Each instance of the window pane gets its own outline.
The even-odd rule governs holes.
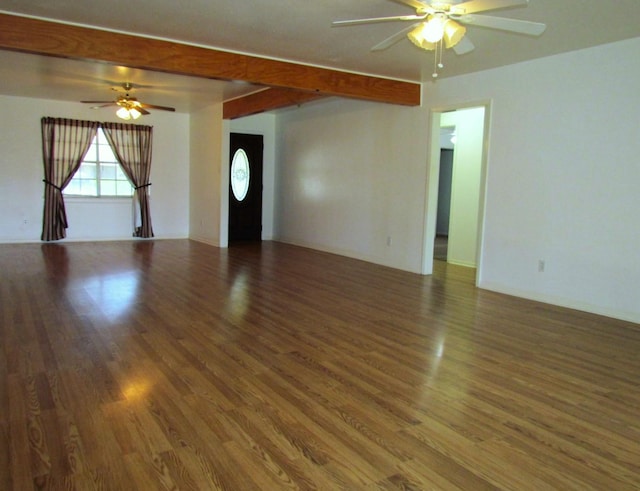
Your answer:
[[[76,175],[80,179],[96,179],[96,164],[84,162],[80,167]]]
[[[123,171],[121,166],[119,164],[117,167],[116,175],[116,179],[120,180],[124,180],[128,181],[128,179],[124,172]]]
[[[99,158],[101,162],[117,162],[117,159],[110,146],[108,145],[100,145],[99,150]]]
[[[103,196],[115,196],[116,194],[116,181],[110,180],[101,180],[100,184],[101,192],[100,194]]]
[[[132,187],[128,181],[118,181],[116,182],[117,194],[119,196],[131,196],[133,192],[133,188]]]
[[[98,128],[98,130],[96,136],[96,140],[94,140],[94,144],[97,139],[97,144],[108,144],[107,141],[106,136],[105,136],[103,131],[102,128]]]
[[[116,168],[117,168],[116,164],[109,164],[101,163],[100,174],[101,179],[107,179],[112,180],[116,179]]]
[[[64,190],[64,194],[75,195],[79,195],[81,191],[80,184],[81,183],[77,180],[73,179],[67,186]]]
[[[97,180],[79,179],[80,187],[80,195],[87,196],[97,196]]]
[[[84,161],[94,161],[94,163],[97,159],[97,155],[95,143],[95,138],[94,141],[90,147],[85,157]]]

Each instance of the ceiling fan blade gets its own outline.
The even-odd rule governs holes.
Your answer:
[[[406,34],[419,23],[415,23],[405,28],[382,41],[371,48],[371,51],[381,51],[386,49],[400,41],[405,38]]]
[[[368,18],[336,21],[332,22],[332,27],[338,27],[381,22],[396,21],[424,20],[427,16],[427,13],[422,15],[414,15],[396,16],[386,17]]]
[[[471,41],[467,35],[466,35],[452,48],[457,55],[462,55],[470,52],[474,50],[475,48],[474,44]]]
[[[143,115],[148,115],[151,113],[142,107],[137,107],[136,109]]]
[[[103,104],[107,105],[114,104],[114,102],[112,101],[80,101],[81,103],[98,104]]]
[[[479,15],[465,15],[455,19],[464,24],[469,24],[475,26],[484,27],[512,32],[534,36],[539,36],[546,30],[546,24],[529,21],[491,16]]]
[[[92,109],[101,109],[101,108],[117,106],[117,104],[112,102],[113,103],[104,103],[98,102],[97,105],[94,105],[89,108]],[[87,102],[92,103],[89,101],[81,101],[83,102]]]
[[[175,112],[175,108],[171,107],[154,105],[150,104],[142,103],[141,102],[139,107],[143,108],[146,108],[160,110]]]
[[[463,3],[451,6],[451,13],[455,15],[462,15],[511,7],[522,6],[527,6],[530,0],[471,0]]]

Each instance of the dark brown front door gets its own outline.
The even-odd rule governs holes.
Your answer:
[[[229,199],[229,242],[238,241],[261,241],[262,221],[262,194],[263,180],[262,176],[263,158],[263,135],[230,133],[230,176]]]

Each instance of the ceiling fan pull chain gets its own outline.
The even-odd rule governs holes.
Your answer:
[[[434,51],[434,70],[432,74],[432,76],[434,79],[438,77],[437,68],[437,50],[438,52],[437,45]]]
[[[432,76],[434,79],[438,77],[438,68],[442,68],[443,66],[441,61],[442,57],[443,45],[441,40],[435,43],[434,56],[434,70]]]

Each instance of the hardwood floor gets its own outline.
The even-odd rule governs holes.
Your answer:
[[[480,290],[473,287],[473,271],[437,262],[434,276],[424,277],[307,249],[269,242],[223,250],[187,241],[0,245],[0,490],[57,489],[339,490],[496,489],[530,490],[567,489],[623,490],[640,488],[640,328],[636,325]]]

